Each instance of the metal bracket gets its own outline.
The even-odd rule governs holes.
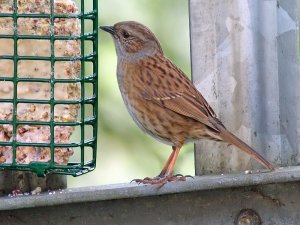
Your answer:
[[[300,213],[300,190],[299,186],[300,174],[299,167],[291,167],[287,168],[280,168],[273,172],[250,174],[240,174],[205,176],[192,178],[185,182],[179,182],[169,183],[158,190],[156,186],[146,185],[126,184],[108,185],[84,188],[68,189],[38,195],[13,198],[6,197],[1,199],[0,210],[0,220],[3,225],[19,225],[36,224],[45,225],[54,224],[58,225],[71,223],[75,225],[122,224],[196,224],[211,224],[218,224],[227,225],[237,224],[241,225],[250,218],[257,219],[254,213],[243,214],[244,210],[250,209],[256,212],[263,224],[279,225],[284,224],[297,224]]]

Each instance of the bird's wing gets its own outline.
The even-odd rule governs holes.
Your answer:
[[[166,93],[162,93],[157,96],[150,95],[150,93],[146,91],[143,95],[143,97],[147,100],[152,101],[163,107],[164,107],[184,116],[189,117],[206,125],[219,133],[219,129],[210,122],[209,118],[213,117],[208,113],[208,109],[197,97],[184,92]]]
[[[154,82],[146,84],[144,87],[142,95],[145,100],[151,101],[156,103],[162,107],[164,107],[184,116],[189,117],[202,123],[206,125],[211,128],[217,132],[219,132],[219,130],[209,119],[215,118],[218,121],[214,112],[207,102],[201,94],[194,86],[191,81],[187,78],[185,74],[173,64],[169,60],[165,59],[166,61],[167,72],[165,72],[161,69],[157,69],[149,67],[143,68],[144,73],[148,76],[152,76],[151,80],[158,80],[153,76],[160,76],[161,83],[156,84]],[[177,88],[173,85],[176,79],[181,80],[177,86]],[[172,85],[164,85],[164,83],[170,84]]]

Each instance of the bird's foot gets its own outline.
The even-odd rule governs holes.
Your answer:
[[[161,187],[165,184],[169,182],[178,181],[184,181],[187,179],[185,178],[191,177],[192,179],[192,176],[188,175],[189,176],[184,176],[180,174],[176,174],[178,175],[173,175],[159,176],[152,178],[147,177],[143,179],[135,179],[130,182],[135,182],[139,184],[144,184],[159,185]]]

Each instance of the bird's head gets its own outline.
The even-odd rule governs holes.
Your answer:
[[[111,34],[114,40],[118,57],[129,59],[140,59],[146,56],[154,55],[158,53],[163,54],[160,44],[158,40],[150,29],[143,25],[137,22],[131,21],[126,21],[117,23],[113,26],[100,26],[100,30],[101,29]]]

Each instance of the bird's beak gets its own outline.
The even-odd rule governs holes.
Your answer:
[[[115,35],[115,31],[113,26],[100,26],[99,28],[113,35]]]

